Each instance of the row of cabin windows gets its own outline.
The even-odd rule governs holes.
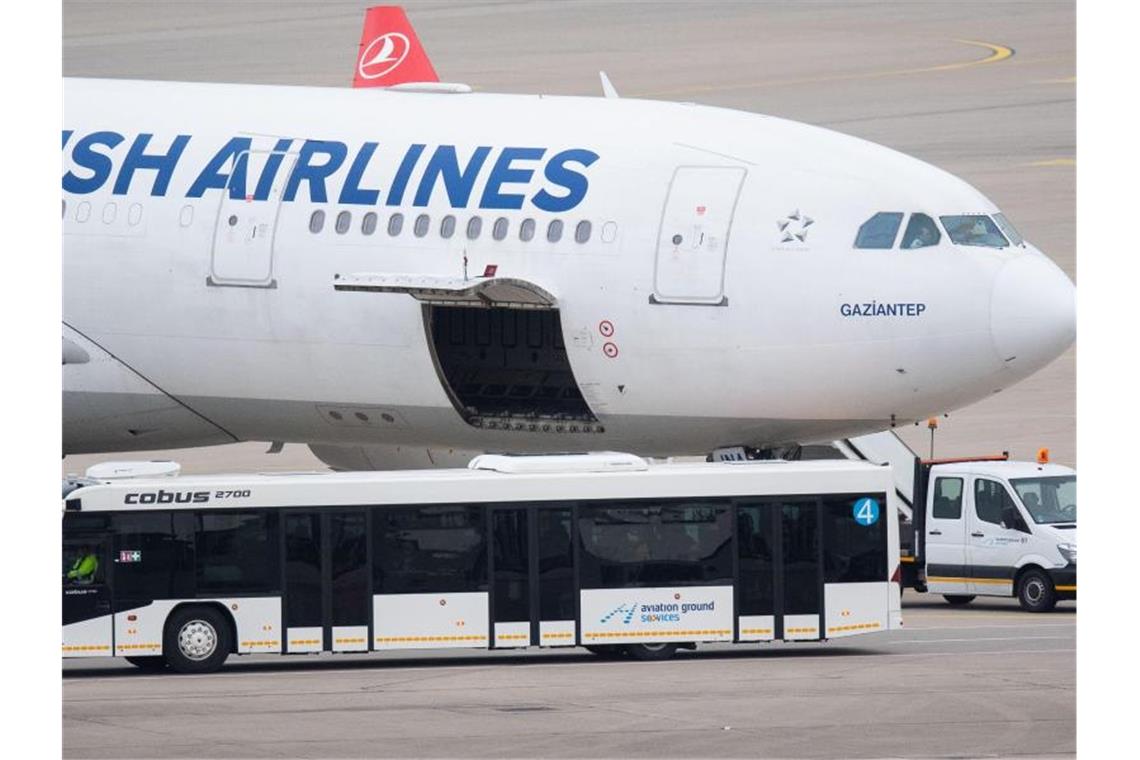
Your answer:
[[[75,206],[75,221],[79,223],[85,223],[90,220],[92,212],[91,202],[83,201]],[[129,226],[136,226],[142,221],[143,207],[140,203],[132,203],[127,210],[127,222]],[[104,224],[113,224],[118,216],[118,205],[114,202],[109,202],[104,205],[101,214],[101,218]],[[66,219],[68,208],[67,199],[62,199],[62,217]]]
[[[445,215],[439,220],[438,233],[441,238],[448,239],[455,235],[458,223],[455,215]],[[427,214],[418,214],[412,224],[412,231],[415,237],[424,238],[431,232],[431,217]],[[497,241],[506,240],[510,231],[510,220],[505,217],[499,217],[491,224],[491,237]],[[518,226],[518,240],[528,242],[534,239],[537,231],[537,221],[532,218],[525,218]],[[373,235],[377,230],[379,219],[377,212],[366,212],[360,220],[360,233],[365,236]],[[386,228],[389,237],[398,237],[404,229],[405,215],[397,211],[388,217]],[[562,239],[564,231],[564,221],[554,218],[546,226],[545,235],[547,242],[556,243]],[[467,220],[464,234],[468,240],[476,240],[481,236],[483,228],[483,217],[473,216]],[[588,220],[581,220],[574,226],[574,241],[581,244],[588,242],[592,234],[592,223]],[[337,234],[347,234],[352,226],[352,212],[345,210],[336,215],[333,227]],[[309,231],[315,235],[325,229],[326,211],[319,209],[312,211],[309,222]]]

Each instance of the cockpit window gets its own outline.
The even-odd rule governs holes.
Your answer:
[[[855,248],[862,249],[889,249],[893,247],[903,216],[902,212],[878,212],[865,222],[859,229],[855,243]]]
[[[914,249],[938,245],[941,235],[934,220],[928,215],[920,213],[912,213],[904,233],[901,246],[904,249]]]
[[[959,215],[957,216],[940,216],[942,223],[953,242],[959,245],[998,248],[1008,247],[1009,242],[992,219],[988,216],[982,215]]]
[[[1023,246],[1024,240],[1015,228],[1002,213],[994,214],[994,220],[1000,229],[1011,242],[1014,246]]]

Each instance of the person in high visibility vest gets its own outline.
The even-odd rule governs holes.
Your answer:
[[[93,583],[99,565],[97,555],[90,546],[83,546],[80,551],[70,570],[67,574],[67,580],[83,584]]]

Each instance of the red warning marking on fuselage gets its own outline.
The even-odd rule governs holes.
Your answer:
[[[598,327],[599,333],[604,337],[610,337],[614,334],[615,330],[613,323],[607,319],[600,322]]]
[[[618,356],[619,351],[617,346],[612,342],[606,342],[603,346],[603,353],[609,358],[614,358]]]

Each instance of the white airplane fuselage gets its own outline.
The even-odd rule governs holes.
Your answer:
[[[993,248],[954,244],[944,229],[939,244],[914,250],[854,248],[859,227],[878,211],[942,215],[997,214],[997,207],[968,184],[919,160],[855,138],[776,118],[696,105],[624,99],[333,89],[71,79],[65,82],[64,183],[64,447],[67,454],[266,440],[350,446],[399,444],[513,452],[618,449],[653,455],[704,453],[717,446],[816,441],[878,430],[971,404],[1030,375],[1065,351],[1075,337],[1072,282],[1030,244]],[[493,265],[494,277],[528,282],[551,296],[543,317],[505,302],[448,315],[407,293],[336,290],[338,275],[414,276],[428,283],[462,280],[475,282]],[[561,240],[546,238],[552,220],[563,221]],[[534,219],[534,238],[519,239],[525,219]],[[454,235],[440,235],[445,216],[455,216]],[[591,223],[586,242],[574,239],[582,221]],[[478,237],[467,236],[472,217],[482,219]],[[377,214],[371,235],[361,229],[369,212]]]

